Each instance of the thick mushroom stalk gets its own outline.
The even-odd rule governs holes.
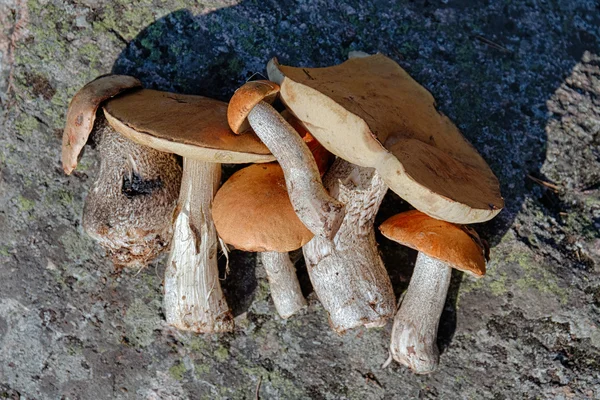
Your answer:
[[[279,87],[272,82],[260,81],[250,82],[238,89],[231,100],[228,112],[228,118],[230,125],[235,132],[239,133],[246,119],[256,134],[276,158],[283,170],[290,199],[297,215],[307,228],[316,235],[331,239],[335,234],[343,221],[344,213],[344,205],[330,196],[323,186],[317,165],[311,152],[305,143],[294,129],[272,106],[261,99],[266,97],[266,93],[262,86],[269,85],[270,91],[268,96],[273,97],[273,92],[277,93]],[[234,116],[240,123],[232,123]]]
[[[395,298],[389,277],[378,252],[373,226],[375,216],[388,188],[373,168],[360,167],[338,158],[325,176],[324,184],[331,194],[346,205],[346,215],[340,229],[332,240],[316,236],[303,247],[307,267],[314,290],[328,313],[331,326],[338,334],[361,325],[369,327],[381,326],[395,311]]]
[[[222,292],[219,280],[217,259],[218,249],[217,235],[212,216],[212,201],[220,183],[221,169],[219,164],[192,160],[185,158],[184,162],[183,175],[177,213],[174,226],[173,243],[165,274],[165,306],[167,323],[179,329],[207,333],[232,331],[234,323],[231,313]]]
[[[303,295],[296,274],[296,270],[289,257],[289,253],[271,252],[260,252],[262,262],[267,274],[272,298],[278,313],[282,318],[287,319],[307,305],[306,300]]]
[[[439,362],[439,352],[436,343],[437,333],[440,317],[443,310],[451,276],[452,269],[446,263],[430,257],[423,253],[419,253],[411,280],[394,321],[390,350],[394,359],[398,362],[407,366],[417,374],[426,374],[435,371]]]
[[[181,168],[172,154],[162,152],[134,143],[116,132],[106,123],[106,119],[102,116],[97,119],[95,126],[95,138],[101,161],[98,176],[85,200],[82,221],[84,231],[106,249],[115,265],[121,267],[143,267],[169,246],[172,234],[172,214],[176,204],[181,178]]]

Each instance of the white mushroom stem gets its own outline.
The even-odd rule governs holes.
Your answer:
[[[357,166],[338,158],[325,176],[324,183],[331,194],[346,205],[346,215],[338,232],[333,240],[315,236],[303,249],[308,271],[316,294],[329,314],[330,324],[336,332],[340,333],[363,324],[368,327],[381,326],[395,313],[395,298],[389,277],[378,252],[373,226],[375,216],[388,188],[374,169]]]
[[[295,268],[289,257],[289,253],[269,252],[261,252],[261,259],[266,271],[272,297],[277,311],[282,318],[286,319],[293,315],[307,304],[300,287],[297,277]]]
[[[437,333],[440,317],[443,310],[448,289],[450,283],[452,268],[442,261],[430,257],[423,253],[419,252],[412,277],[398,312],[395,316],[391,341],[391,352],[394,359],[412,369],[416,374],[425,374],[433,372],[437,368],[439,361],[439,353],[436,343]]]
[[[344,205],[330,196],[324,188],[320,176],[317,165],[308,147],[297,133],[273,107],[262,100],[252,110],[248,115],[250,125],[261,140],[276,158],[283,169],[287,188],[292,205],[299,218],[311,232],[318,236],[332,238],[338,230],[344,218]]]
[[[183,176],[175,220],[172,247],[165,274],[165,312],[167,323],[179,329],[202,333],[224,332],[233,330],[233,319],[223,294],[219,280],[217,258],[218,242],[216,230],[212,218],[212,201],[220,183],[221,169],[220,164],[210,163],[184,159]]]

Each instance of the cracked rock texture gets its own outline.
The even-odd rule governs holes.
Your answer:
[[[590,0],[467,1],[463,0],[282,1],[78,0],[0,0],[0,349],[0,399],[254,399],[257,392],[261,399],[398,399],[411,398],[470,399],[600,399],[600,3]],[[254,254],[233,251],[223,286],[236,317],[237,329],[233,334],[199,336],[171,331],[163,322],[161,279],[164,259],[141,271],[117,272],[98,246],[81,231],[82,202],[98,171],[98,156],[89,145],[75,173],[67,178],[60,169],[60,138],[69,99],[85,82],[110,71],[135,75],[148,87],[227,99],[252,73],[263,73],[268,58],[277,55],[283,64],[323,66],[341,62],[350,50],[386,53],[433,93],[441,107],[460,127],[498,175],[507,206],[496,220],[476,227],[492,246],[488,275],[480,281],[455,273],[440,326],[439,344],[443,351],[439,371],[429,376],[416,376],[395,363],[384,369],[391,326],[370,330],[358,329],[340,337],[329,329],[326,315],[313,294],[298,254],[300,277],[310,303],[306,311],[288,320],[279,319],[269,296],[265,275]],[[416,253],[377,237],[397,295],[407,287]],[[385,198],[378,222],[407,206],[391,193]]]

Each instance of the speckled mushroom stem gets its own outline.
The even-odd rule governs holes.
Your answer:
[[[277,159],[283,170],[290,199],[295,211],[299,218],[311,232],[318,236],[332,238],[338,230],[344,218],[344,205],[330,196],[323,186],[316,162],[309,149],[302,139],[283,117],[266,102],[260,101],[248,115],[248,121],[257,135]]]
[[[167,323],[179,329],[202,333],[227,332],[233,330],[234,324],[231,313],[223,294],[219,280],[217,260],[218,240],[212,216],[212,201],[220,183],[221,171],[220,164],[184,159],[183,176],[175,220],[172,247],[165,274],[165,312]]]
[[[181,169],[174,155],[158,151],[131,141],[119,134],[108,124],[103,116],[99,116],[95,123],[94,132],[97,148],[101,161],[98,176],[85,201],[82,220],[83,230],[108,251],[114,264],[119,267],[143,268],[169,246],[172,235],[172,214],[176,204],[181,178]]]
[[[394,320],[390,347],[393,358],[400,363],[405,365],[418,374],[426,374],[435,371],[439,362],[439,352],[436,344],[437,332],[440,318],[444,305],[451,277],[452,268],[442,261],[430,257],[420,252],[417,258],[413,274],[410,283]]]
[[[278,313],[282,318],[286,319],[293,315],[307,304],[300,287],[295,268],[289,257],[289,253],[269,252],[261,252],[261,259],[266,271],[272,297]]]
[[[333,240],[315,236],[303,249],[309,274],[315,291],[328,313],[332,328],[339,333],[361,325],[372,327],[383,325],[395,312],[395,298],[389,277],[378,252],[373,225],[375,216],[388,188],[374,169],[357,166],[338,158],[325,176],[324,182],[327,189],[339,200],[346,204],[346,215],[340,228]]]

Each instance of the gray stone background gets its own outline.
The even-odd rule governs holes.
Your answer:
[[[464,399],[599,399],[600,395],[600,2],[589,0],[469,1],[465,0],[279,1],[185,1],[0,0],[0,271],[0,398],[45,399],[255,399],[257,392],[261,399],[393,399],[416,398]],[[383,370],[392,325],[372,330],[359,329],[339,337],[328,328],[326,314],[312,293],[308,310],[284,322],[275,313],[262,268],[251,253],[232,252],[231,272],[222,283],[236,316],[237,330],[233,334],[200,336],[172,331],[164,324],[161,306],[163,265],[160,259],[145,270],[116,272],[102,251],[81,230],[82,203],[98,169],[97,153],[89,145],[75,174],[65,177],[60,168],[60,139],[68,102],[77,89],[98,75],[114,72],[136,75],[147,87],[226,98],[254,72],[263,72],[266,61],[273,56],[290,65],[323,66],[341,62],[350,50],[387,53],[433,93],[439,104],[483,155],[500,179],[507,206],[495,221],[476,227],[492,246],[488,275],[480,281],[455,273],[440,327],[441,364],[438,373],[418,377],[395,363]],[[398,295],[406,288],[416,254],[379,237],[384,258]],[[388,194],[378,221],[406,208],[401,199]],[[312,291],[299,256],[298,266],[306,294]]]

